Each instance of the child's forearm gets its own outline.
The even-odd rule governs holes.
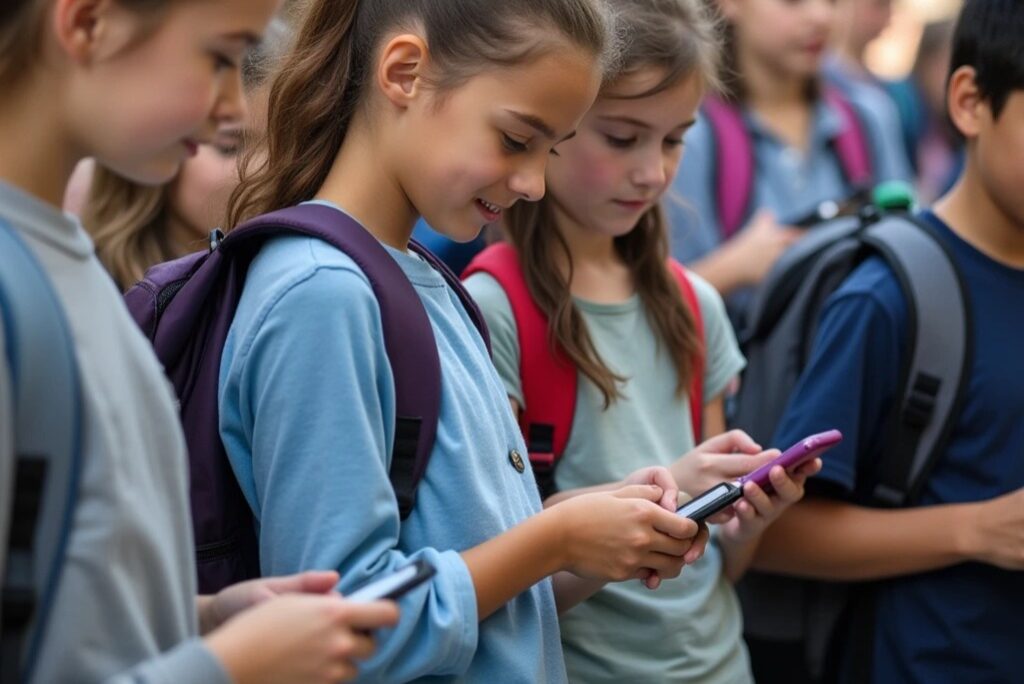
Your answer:
[[[461,554],[473,580],[476,592],[479,620],[484,620],[513,598],[546,577],[559,571],[565,566],[564,549],[558,511],[549,508],[500,535],[466,551]]]
[[[878,579],[917,573],[945,567],[969,559],[964,543],[967,505],[947,505],[897,510],[872,509],[824,499],[811,499],[794,506],[777,520],[764,534],[753,563],[756,569],[813,578],[850,581]]]

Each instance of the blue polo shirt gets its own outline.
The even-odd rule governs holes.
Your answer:
[[[827,454],[820,477],[848,493],[855,490],[858,475],[880,453],[887,415],[893,405],[908,329],[908,309],[895,275],[879,257],[864,262],[831,297],[825,308],[809,364],[790,401],[773,444],[792,444],[806,435],[833,427],[842,430],[847,439]],[[921,506],[988,500],[1024,487],[1024,356],[1021,352],[1024,324],[1019,305],[1024,299],[1024,272],[996,262],[964,241],[932,213],[922,214],[949,246],[963,277],[973,315],[974,350],[967,397],[947,448],[924,487]],[[874,650],[874,682],[1019,682],[1024,670],[1019,624],[1024,610],[1024,575],[979,563],[964,563],[947,568],[880,582]]]

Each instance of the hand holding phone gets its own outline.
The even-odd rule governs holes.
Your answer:
[[[430,579],[436,572],[434,566],[421,559],[401,568],[369,582],[345,597],[347,600],[361,603],[382,600],[396,600],[409,591]]]
[[[677,514],[700,523],[734,503],[743,496],[743,486],[748,482],[753,482],[769,495],[774,491],[770,481],[769,474],[776,465],[781,465],[790,473],[794,472],[802,465],[818,457],[825,451],[841,442],[842,434],[836,429],[810,436],[788,449],[777,458],[736,481],[719,483],[677,509]]]

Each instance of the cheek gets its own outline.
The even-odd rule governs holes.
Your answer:
[[[558,175],[563,177],[572,187],[574,194],[590,196],[596,199],[604,199],[607,194],[618,189],[622,185],[624,173],[621,161],[612,151],[601,148],[596,142],[586,144],[580,144],[563,157],[552,161],[559,166]]]
[[[198,156],[185,164],[176,184],[176,191],[173,199],[175,212],[201,236],[205,236],[210,230],[222,222],[228,198],[238,181],[234,160],[221,157],[215,152],[204,147]]]

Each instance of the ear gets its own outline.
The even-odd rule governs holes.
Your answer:
[[[104,0],[57,0],[52,17],[54,32],[57,42],[63,52],[72,59],[79,62],[87,61],[93,52],[97,29],[100,19],[100,5],[104,4]]]
[[[120,5],[116,0],[56,0],[52,17],[52,24],[57,45],[69,58],[79,63],[87,63],[113,54],[128,44],[139,29],[138,17],[133,11]]]
[[[413,34],[401,34],[393,38],[383,47],[378,64],[377,77],[378,86],[387,99],[396,106],[405,108],[416,98],[420,90],[429,55],[427,45],[423,39]]]
[[[955,71],[951,77],[947,89],[947,107],[950,118],[955,126],[965,138],[971,139],[979,134],[984,116],[991,116],[987,102],[982,96],[975,79],[976,73],[973,67],[963,66]]]

